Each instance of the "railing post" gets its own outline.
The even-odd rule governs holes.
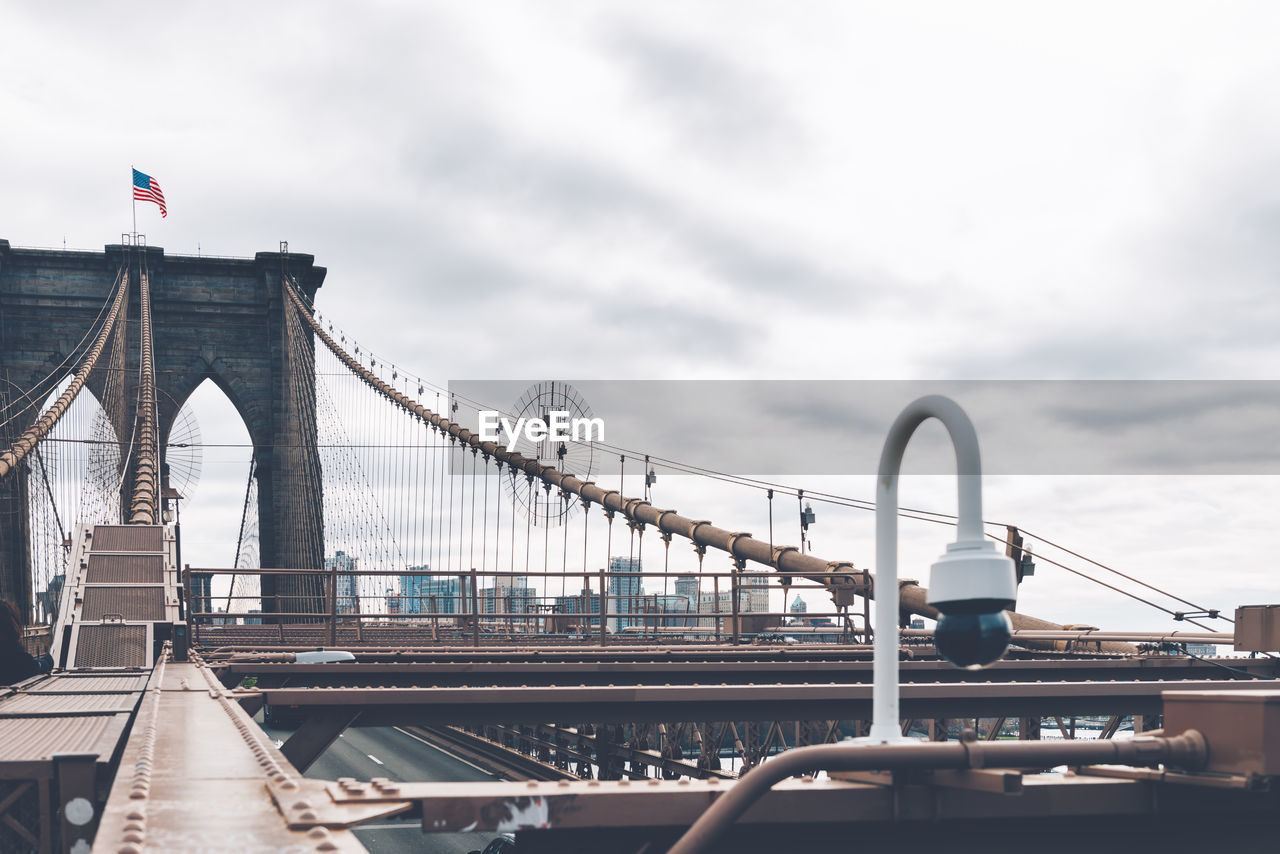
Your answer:
[[[718,644],[721,640],[721,623],[719,601],[719,597],[720,587],[718,574],[713,574],[713,619],[715,630],[715,639]]]
[[[195,607],[194,609],[191,594],[191,576],[190,565],[185,565],[183,573],[183,587],[190,633],[190,640],[193,645],[196,643],[198,636],[197,623],[194,617]]]
[[[730,576],[731,590],[731,599],[733,626],[733,641],[735,645],[739,643],[740,639],[740,611],[739,594],[740,590],[739,577],[739,563],[735,557],[733,565],[733,569]]]
[[[470,568],[470,596],[472,617],[473,635],[473,646],[479,647],[480,643],[480,615],[478,607],[478,579],[475,567]]]
[[[328,601],[328,644],[335,647],[337,643],[337,583],[337,563],[335,559],[333,567],[329,575],[327,587]]]
[[[600,642],[602,646],[606,644],[607,608],[607,596],[606,573],[603,568],[599,570],[599,605],[600,623],[599,632]]]

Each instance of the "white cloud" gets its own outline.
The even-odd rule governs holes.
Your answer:
[[[177,253],[253,254],[286,239],[330,270],[318,303],[349,332],[439,382],[461,377],[732,378],[1272,378],[1276,361],[1276,170],[1277,16],[1272,4],[910,4],[538,4],[236,4],[134,7],[131,14],[89,3],[9,9],[0,43],[0,235],[18,245],[99,247],[129,228],[126,168],[134,163],[162,182],[171,216],[138,212],[150,243]],[[1107,506],[1132,529],[1168,531],[1162,491],[1094,481],[1029,491],[1016,517],[1092,518],[1090,506]],[[1271,487],[1267,481],[1195,481],[1214,507],[1246,507],[1208,520],[1182,519],[1207,542],[1254,542],[1257,555],[1275,552],[1264,531],[1241,521]],[[1066,524],[1080,544],[1195,588],[1203,562],[1138,547],[1108,529]],[[733,499],[721,495],[701,516],[733,515]]]

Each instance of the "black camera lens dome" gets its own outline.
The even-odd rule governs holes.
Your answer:
[[[971,670],[982,669],[992,664],[1004,654],[1011,639],[1011,623],[1006,613],[1002,610],[985,613],[943,614],[939,617],[935,631],[935,644],[938,654],[958,667]]]

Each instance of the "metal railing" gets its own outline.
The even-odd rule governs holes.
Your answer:
[[[605,644],[643,639],[673,642],[864,643],[870,640],[865,613],[841,607],[830,610],[797,612],[774,610],[768,606],[782,590],[783,601],[801,590],[829,596],[829,589],[811,580],[736,570],[720,572],[548,571],[529,576],[411,569],[370,571],[201,568],[186,567],[183,574],[186,608],[194,642],[213,635],[209,628],[262,625],[262,633],[274,632],[283,644],[292,627],[321,628],[325,643],[336,643],[343,628],[360,640],[365,630],[383,628],[417,629],[432,641],[463,640],[479,646],[483,640],[540,638]],[[315,593],[226,592],[230,576],[311,579]],[[376,595],[361,591],[361,579],[396,578],[401,584]],[[645,591],[644,583],[676,581],[675,592]],[[784,634],[787,619],[808,630],[792,638]],[[561,594],[547,589],[557,579],[563,579]],[[574,592],[569,592],[568,579],[582,582]]]

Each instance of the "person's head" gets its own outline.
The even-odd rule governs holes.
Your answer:
[[[9,648],[22,645],[22,625],[17,608],[8,600],[0,599],[0,647]]]

